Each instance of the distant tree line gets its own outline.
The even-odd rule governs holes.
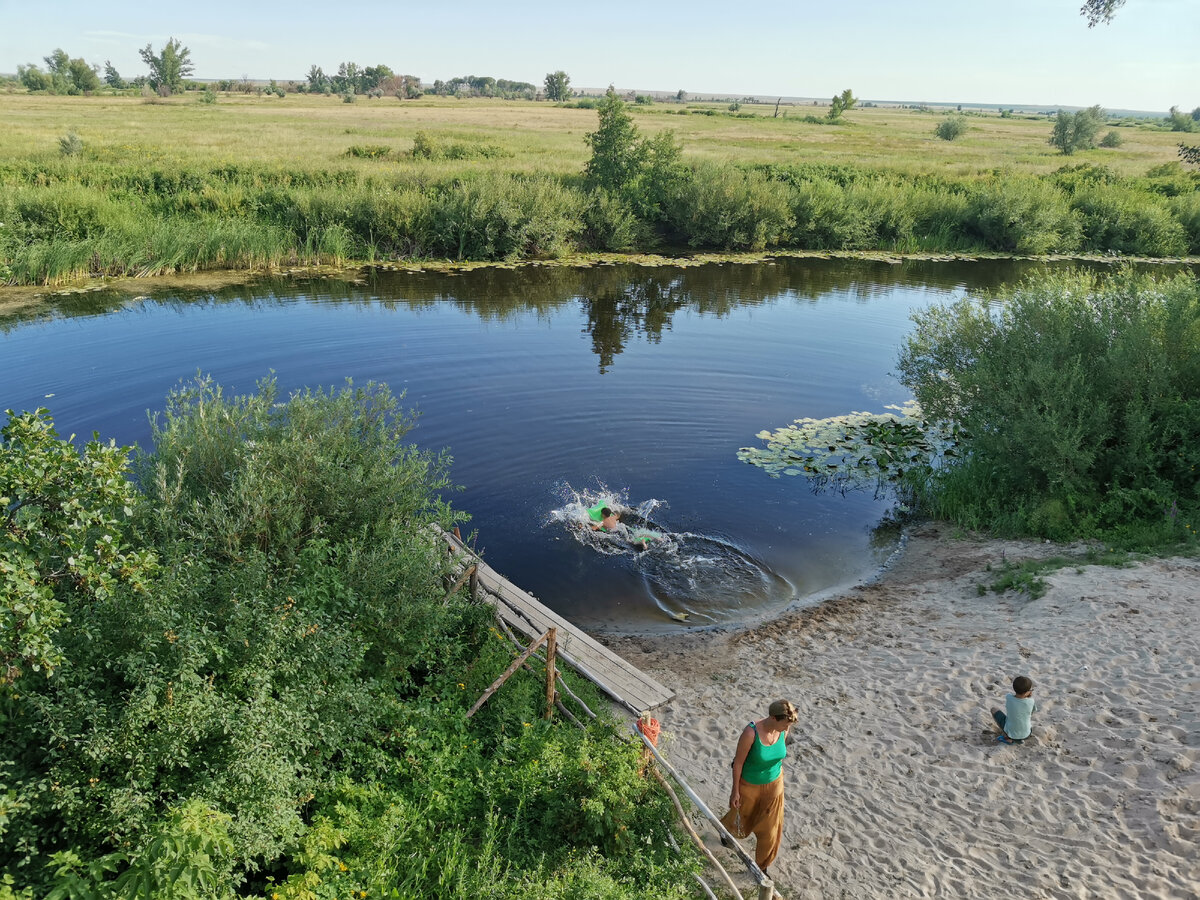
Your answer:
[[[335,75],[328,75],[317,65],[311,65],[305,81],[296,87],[299,93],[347,94],[356,95],[360,94],[377,96],[392,95],[402,99],[416,99],[423,95],[419,76],[395,73],[388,65],[361,66],[353,62],[341,62]]]
[[[536,99],[538,90],[535,84],[487,76],[464,75],[446,80],[434,80],[431,93],[440,96],[473,97],[532,100]]]

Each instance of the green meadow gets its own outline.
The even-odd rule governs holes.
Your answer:
[[[951,142],[934,133],[951,111],[871,107],[851,110],[837,124],[826,121],[827,106],[792,106],[685,103],[625,104],[639,146],[658,148],[634,179],[615,190],[582,176],[593,152],[586,136],[598,128],[597,110],[578,105],[430,97],[409,101],[330,96],[218,94],[211,104],[192,91],[163,99],[123,95],[59,96],[11,92],[0,95],[5,128],[0,140],[0,279],[9,284],[57,284],[95,275],[152,275],[394,260],[522,260],[597,252],[681,254],[772,250],[1082,254],[1177,257],[1200,253],[1200,177],[1177,161],[1178,135],[1149,123],[1108,123],[1102,130],[1120,134],[1119,146],[1063,155],[1048,143],[1052,122],[1044,116],[965,114],[966,132]]]

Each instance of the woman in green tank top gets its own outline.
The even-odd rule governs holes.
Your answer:
[[[786,754],[788,728],[798,719],[798,713],[791,701],[779,700],[770,705],[767,717],[748,724],[740,736],[732,765],[733,785],[730,797],[730,809],[720,821],[736,838],[744,838],[753,833],[756,837],[756,862],[764,872],[777,856],[782,835],[784,802],[782,764]]]

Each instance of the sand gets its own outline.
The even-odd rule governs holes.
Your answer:
[[[1127,567],[1069,567],[1048,576],[1049,589],[1039,600],[1016,592],[978,594],[990,565],[1063,551],[1048,544],[960,540],[927,525],[912,536],[903,555],[877,580],[749,631],[618,640],[613,649],[678,692],[675,700],[657,710],[663,754],[719,816],[728,806],[730,761],[739,731],[775,698],[791,698],[802,711],[785,767],[786,815],[782,851],[770,871],[784,898],[990,897],[1115,898],[1196,898],[1200,891],[1200,560],[1149,560]],[[1035,735],[1021,745],[998,745],[989,709],[1000,706],[1017,673],[1035,681]],[[720,847],[714,830],[697,817],[701,834],[751,898],[754,884],[732,852]]]

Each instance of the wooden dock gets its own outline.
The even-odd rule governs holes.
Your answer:
[[[535,597],[515,586],[485,563],[456,536],[442,532],[453,554],[461,556],[463,563],[460,571],[464,571],[473,563],[479,592],[489,602],[495,606],[500,617],[509,627],[532,640],[540,636],[552,627],[557,628],[558,654],[566,663],[593,682],[610,697],[635,715],[651,710],[674,698],[674,693],[592,638],[575,625],[542,605]]]

